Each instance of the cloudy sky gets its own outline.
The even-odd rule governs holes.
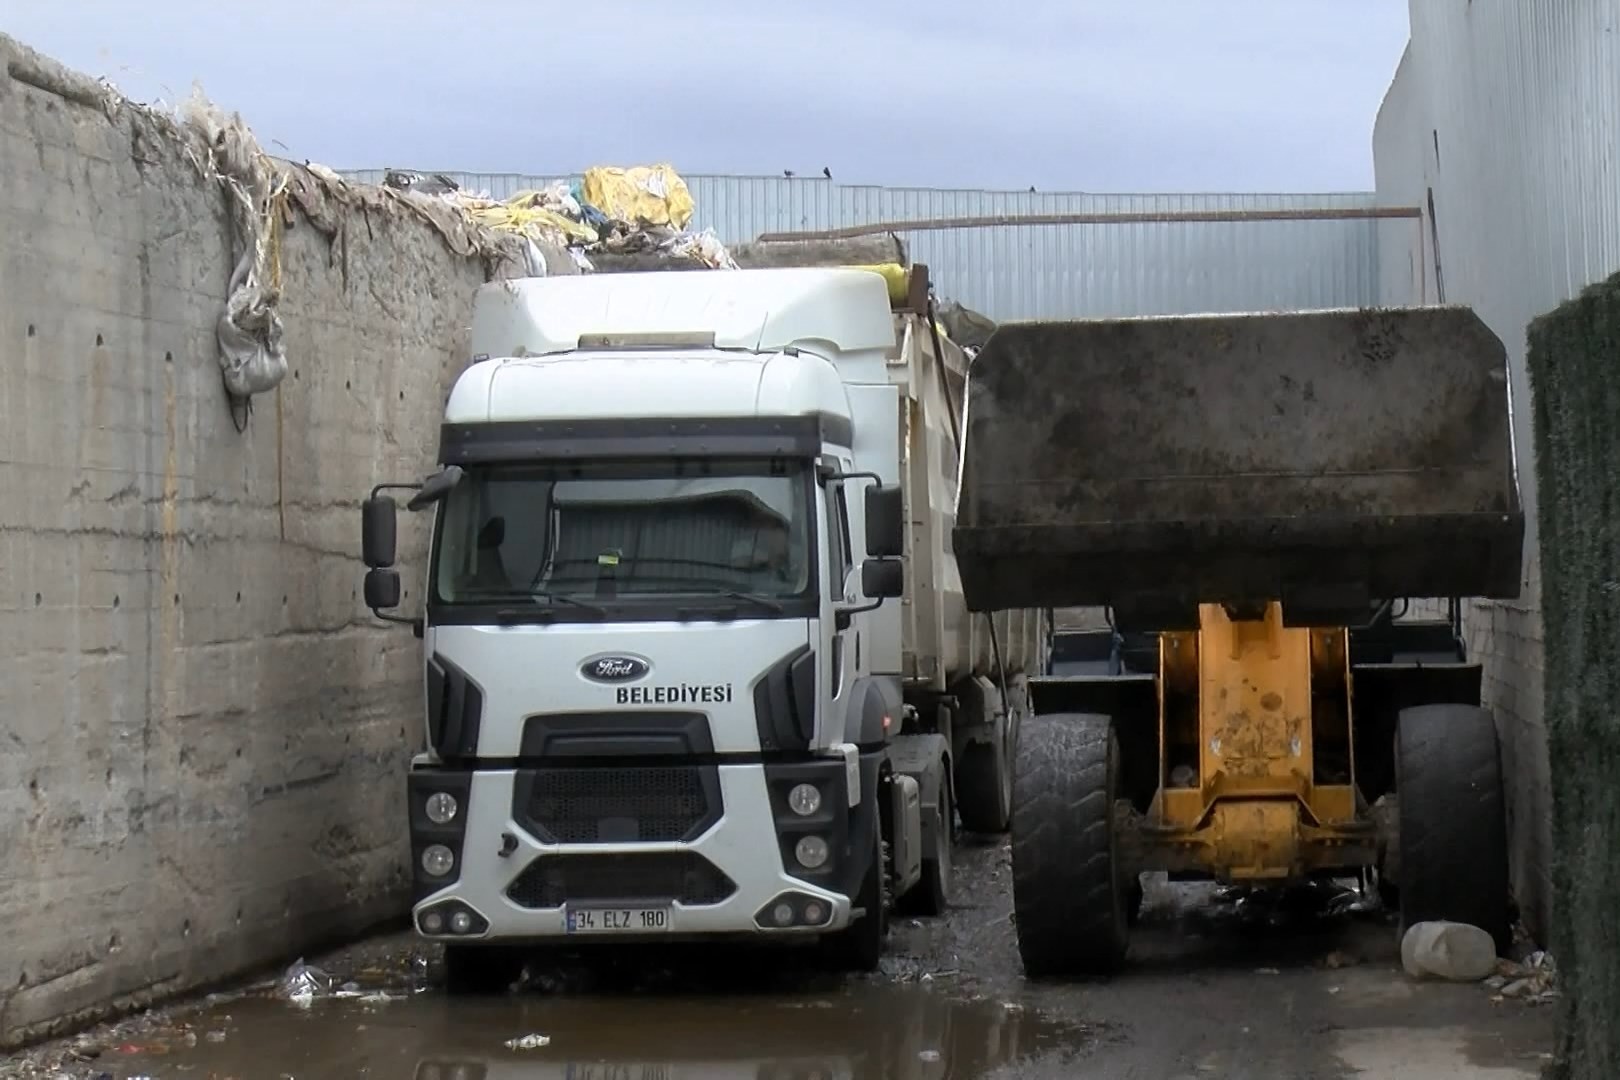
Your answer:
[[[136,100],[182,101],[195,81],[218,103],[241,111],[271,151],[340,168],[391,166],[495,172],[569,173],[591,165],[669,161],[686,173],[815,174],[826,166],[845,183],[1105,191],[1338,191],[1372,186],[1371,124],[1407,39],[1407,0],[935,0],[928,4],[841,0],[773,4],[756,0],[598,0],[587,4],[505,0],[427,3],[423,0],[275,0],[0,0],[0,30],[81,70],[108,77]]]

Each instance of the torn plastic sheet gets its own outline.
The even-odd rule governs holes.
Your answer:
[[[185,108],[185,124],[202,142],[206,158],[197,162],[204,174],[222,185],[229,196],[234,245],[238,250],[225,305],[216,327],[220,364],[227,391],[239,400],[276,388],[286,376],[288,366],[282,343],[283,329],[277,308],[280,298],[280,230],[287,192],[286,180],[275,171],[240,114],[227,114],[195,88]]]
[[[319,968],[307,964],[301,958],[290,965],[278,984],[278,993],[293,1005],[307,1008],[319,997],[330,995],[334,988],[334,979],[330,974]]]

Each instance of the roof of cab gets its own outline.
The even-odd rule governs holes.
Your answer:
[[[661,335],[686,345],[701,343],[720,349],[768,352],[821,342],[843,352],[893,348],[895,336],[887,281],[877,272],[856,268],[778,268],[746,270],[661,271],[618,274],[592,274],[499,281],[480,287],[475,299],[470,342],[473,359],[543,356],[579,350],[582,339],[600,338],[608,347],[633,348],[635,339]]]

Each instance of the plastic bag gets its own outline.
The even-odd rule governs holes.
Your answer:
[[[694,204],[686,183],[670,164],[625,168],[598,166],[584,172],[579,202],[597,209],[608,218],[637,227],[667,225],[679,230],[684,229],[692,217]]]

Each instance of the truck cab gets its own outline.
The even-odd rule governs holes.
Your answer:
[[[443,415],[436,472],[420,484],[380,485],[363,506],[367,604],[381,617],[414,625],[423,641],[426,732],[408,776],[414,924],[421,936],[446,942],[453,980],[509,973],[514,953],[492,946],[721,938],[819,942],[843,968],[876,967],[890,896],[939,907],[948,884],[949,803],[922,795],[944,791],[949,744],[936,733],[906,731],[897,600],[905,587],[898,393],[883,369],[895,337],[885,280],[861,269],[814,269],[578,276],[491,283],[476,296],[470,365],[455,382]],[[388,490],[411,489],[407,509],[431,513],[420,616],[399,616],[396,505]]]

